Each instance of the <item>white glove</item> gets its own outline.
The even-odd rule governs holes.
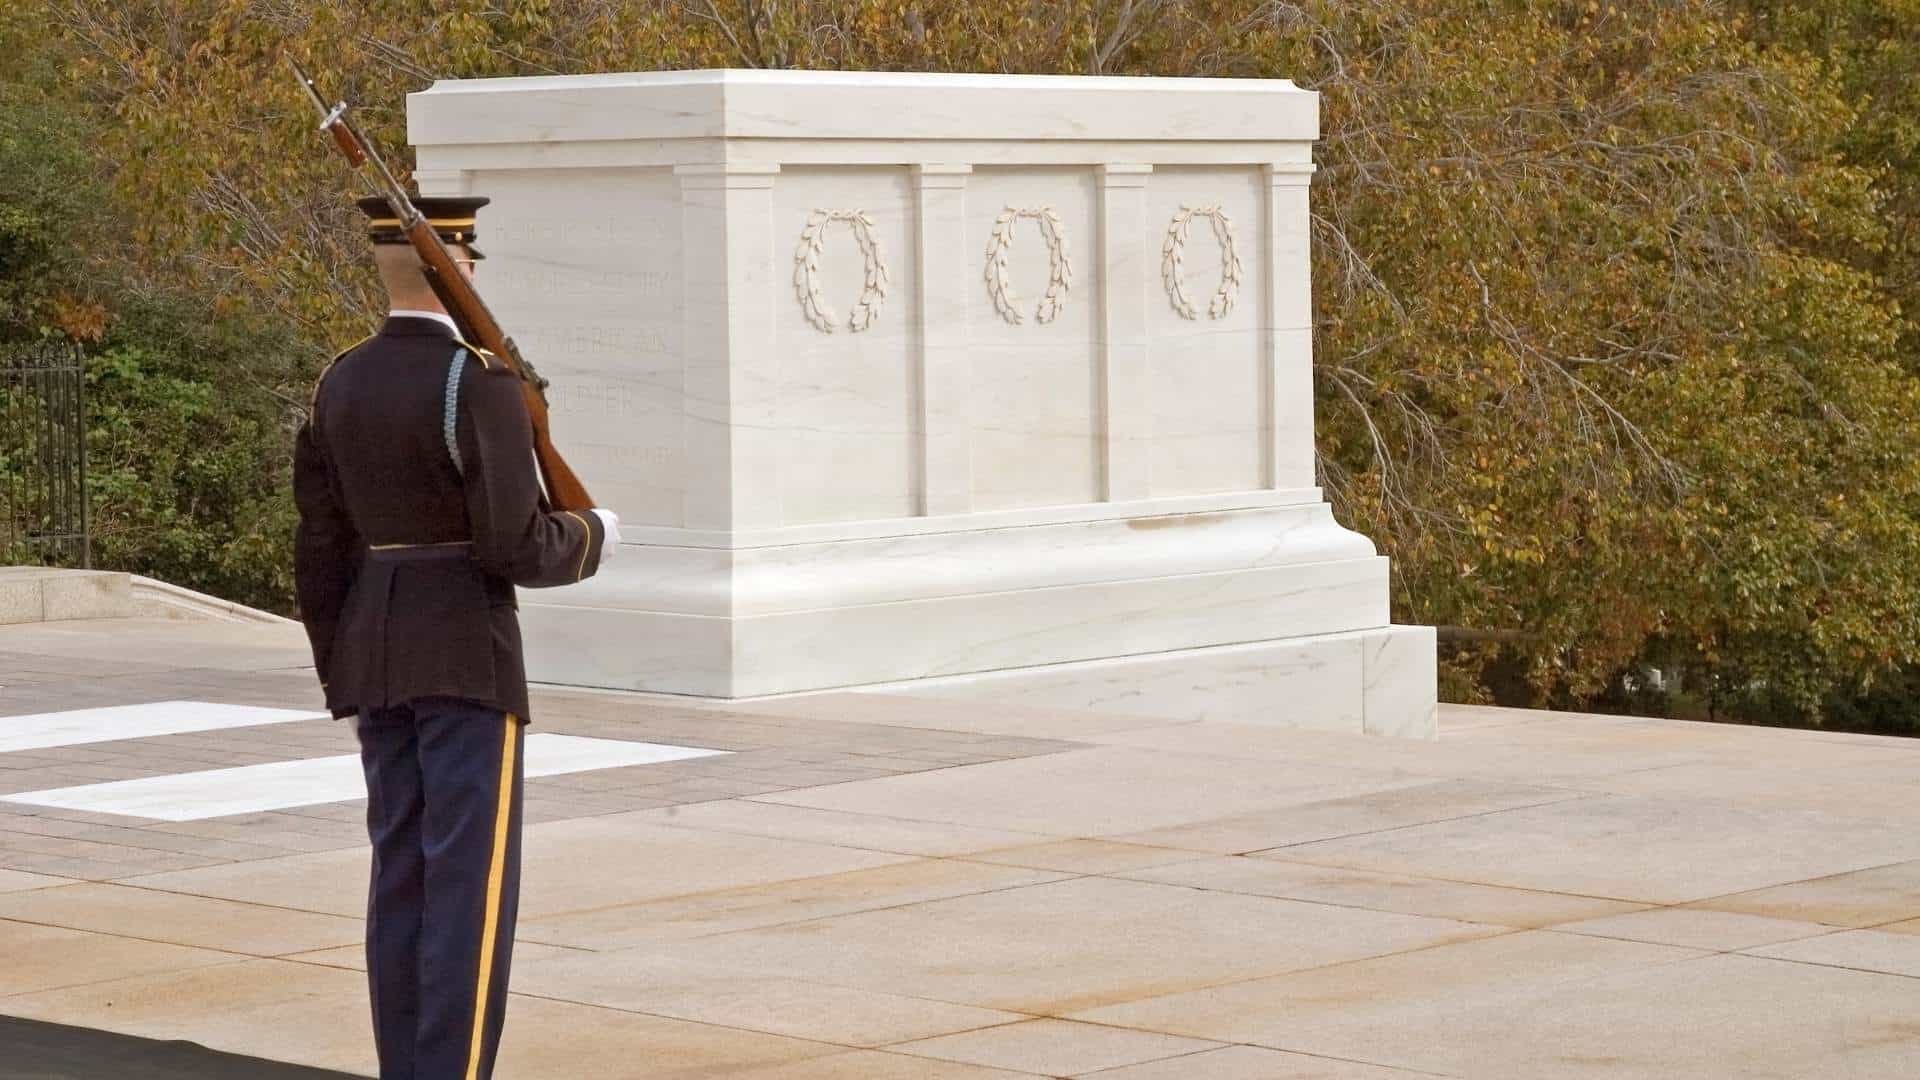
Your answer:
[[[605,565],[615,557],[620,542],[619,521],[617,514],[611,510],[595,507],[591,511],[600,518],[603,524],[604,534],[598,561],[600,565]]]

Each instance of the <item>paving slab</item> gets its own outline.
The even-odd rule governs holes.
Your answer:
[[[0,869],[0,893],[5,893],[53,887],[72,883],[73,879],[4,869]]]
[[[532,958],[512,973],[517,993],[852,1047],[870,1047],[1008,1023],[1029,1018],[1016,1013],[846,985],[787,977],[763,965],[715,965],[683,949],[650,949],[608,953],[573,953]]]
[[[1119,747],[1106,747],[754,797],[761,801],[917,820],[1027,831],[1078,838],[1128,834],[1410,784],[1416,781],[1355,768],[1309,764],[1225,761],[1212,756]]]
[[[958,855],[1033,843],[1043,838],[1041,834],[905,819],[743,799],[730,799],[668,808],[636,816],[636,820],[645,820],[672,826],[774,838],[817,842],[846,847],[922,856]]]
[[[630,949],[643,945],[800,922],[1060,880],[1064,874],[954,860],[918,859],[876,867],[730,889],[714,890],[521,921],[521,935],[551,943],[592,950]]]
[[[854,914],[817,922],[746,931],[646,950],[649,957],[770,978],[805,979],[893,994],[1045,1015],[1500,932],[1493,928],[1451,920],[1092,877],[1085,877]]]
[[[218,1050],[369,1075],[377,1072],[364,978],[355,972],[269,959],[253,959],[185,970],[174,970],[0,998],[0,1012],[32,1019],[71,1024],[98,1024],[109,1015],[113,1031],[153,1038],[186,1039]]]
[[[1474,780],[1435,780],[1290,805],[1281,808],[1124,835],[1116,838],[1137,843],[1223,854],[1241,854],[1478,815],[1495,811],[1589,797],[1576,791]]]
[[[1702,762],[1768,761],[1795,768],[1808,768],[1840,761],[1882,760],[1885,748],[1824,731],[1678,721],[1654,718],[1549,712],[1538,712],[1539,722],[1502,729],[1466,726],[1450,732],[1448,741],[1463,747],[1478,745],[1533,749],[1573,750],[1588,755],[1637,754],[1655,750],[1687,751],[1697,754]]]
[[[1358,1020],[1368,1013],[1383,1015],[1441,1007],[1466,1000],[1543,993],[1562,982],[1584,983],[1605,974],[1709,955],[1701,951],[1537,930],[1523,930],[1306,968],[1275,976],[1243,980],[1069,1013],[1073,1018],[1218,1040],[1327,1053],[1356,1060],[1391,1063],[1379,1057],[1298,1045],[1286,1039],[1310,1022]]]
[[[1695,901],[1693,906],[1848,927],[1862,927],[1920,917],[1920,860],[1904,860],[1897,862],[1705,898]]]
[[[362,920],[100,883],[85,883],[0,895],[0,919],[90,931],[127,938],[266,956],[345,945],[364,939]]]
[[[876,1051],[855,1051],[788,1064],[759,1068],[728,1074],[740,1080],[867,1080],[1031,1080],[1036,1074],[1014,1072]]]
[[[1749,947],[1742,950],[1745,954],[1920,978],[1920,936],[1861,929],[1822,933],[1791,940]]]
[[[1144,1064],[1082,1074],[1074,1080],[1424,1080],[1444,1074],[1389,1068],[1354,1061],[1247,1046],[1234,1046]]]
[[[0,1014],[26,1015],[13,1006],[15,996],[159,972],[168,972],[235,963],[245,958],[230,951],[215,951],[86,931],[0,919],[0,981]]]
[[[1905,1076],[1920,1065],[1913,1009],[1920,1004],[1920,980],[1725,953],[1713,954],[1593,938],[1581,947],[1568,944],[1579,935],[1531,931],[1500,939],[1477,941],[1094,1012],[1090,1018],[1302,1051],[1492,1080],[1576,1077],[1710,1077]],[[1781,1009],[1782,994],[1810,1003],[1804,1010]]]
[[[228,900],[272,908],[346,916],[365,915],[371,858],[365,846],[234,863],[226,862],[186,870],[129,876],[122,882],[132,887]]]
[[[531,919],[656,899],[867,869],[909,861],[909,856],[822,844],[673,828],[634,816],[640,812],[530,826],[523,841],[523,879],[521,917]],[[621,852],[623,865],[615,869],[607,864],[608,852]]]
[[[649,1080],[697,1080],[755,1074],[760,1068],[778,1068],[842,1054],[846,1048],[815,1042],[515,994],[502,1035],[495,1076],[500,1080],[555,1080],[567,1077],[631,1077]]]
[[[326,822],[308,817],[283,813],[263,813],[242,815],[191,822],[142,825],[143,831],[159,835],[177,835],[215,839],[279,849],[284,853],[327,851],[363,846],[368,842],[365,826],[357,823]]]
[[[1275,855],[1263,854],[1250,857],[1209,857],[1159,866],[1119,871],[1112,876],[1226,892],[1291,899],[1521,928],[1533,928],[1645,909],[1645,905],[1606,898],[1292,862]]]
[[[1117,747],[1215,757],[1234,762],[1269,761],[1295,767],[1314,765],[1330,768],[1364,767],[1370,770],[1400,774],[1409,779],[1474,779],[1534,786],[1572,787],[1583,781],[1650,768],[1712,761],[1712,747],[1684,745],[1638,745],[1629,737],[1606,745],[1596,738],[1565,745],[1512,744],[1493,738],[1474,739],[1472,730],[1450,735],[1443,724],[1438,740],[1376,739],[1356,753],[1351,733],[1218,723],[1170,725],[1083,736],[1078,741]],[[1630,723],[1598,722],[1611,729],[1636,730]],[[1515,725],[1512,732],[1530,731],[1535,725]]]
[[[994,849],[971,853],[965,857],[973,861],[1083,874],[1113,874],[1121,871],[1189,861],[1200,857],[1194,852],[1173,847],[1093,839],[1083,840],[1064,840]]]
[[[527,920],[648,900],[861,869],[907,861],[910,857],[849,848],[667,827],[625,814],[528,825],[523,836],[521,918]],[[310,911],[350,916],[364,913],[370,858],[366,848],[354,848],[136,877],[126,882],[135,886]],[[620,851],[624,867],[610,868],[607,853]]]
[[[1554,930],[1716,951],[1731,951],[1831,934],[1833,927],[1808,922],[1702,908],[1660,907],[1555,924]]]
[[[1637,795],[1608,795],[1501,811],[1354,837],[1290,846],[1285,855],[1292,860],[1524,888],[1559,890],[1626,900],[1673,904],[1841,873],[1920,855],[1920,831],[1822,812]]]
[[[1049,1076],[1067,1076],[1192,1055],[1221,1047],[1213,1042],[1056,1019],[1039,1019],[902,1043],[889,1047],[894,1052],[963,1063],[1018,1070]]]
[[[1798,808],[1913,828],[1920,825],[1920,804],[1912,796],[1920,784],[1920,760],[1894,770],[1872,769],[1869,762],[1855,760],[1812,767],[1804,761],[1774,762],[1717,761],[1635,771],[1577,782],[1585,790],[1686,799],[1711,799],[1719,802],[1773,808]],[[1843,756],[1856,758],[1869,749],[1846,745]],[[1813,752],[1832,755],[1832,749],[1816,745]],[[1881,753],[1876,756],[1914,757]]]
[[[304,632],[299,625],[240,624],[148,618],[94,619],[0,627],[0,651],[22,653],[84,669],[76,673],[94,675],[146,666],[168,670],[187,668],[225,668],[247,671],[310,666],[311,656]]]

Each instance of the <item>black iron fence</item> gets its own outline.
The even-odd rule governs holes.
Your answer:
[[[29,562],[81,566],[91,566],[85,448],[84,357],[77,344],[47,342],[16,346],[0,345],[0,564]]]

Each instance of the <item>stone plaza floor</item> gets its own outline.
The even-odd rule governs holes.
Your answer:
[[[535,695],[535,733],[635,743],[647,763],[597,769],[553,743],[552,774],[527,781],[524,889],[502,1078],[997,1080],[1040,1076],[1140,1080],[1395,1080],[1399,1078],[1891,1078],[1920,1076],[1920,740],[1448,706],[1437,743],[848,693],[712,707],[647,697],[546,690]],[[91,1027],[361,1074],[374,1071],[359,945],[367,863],[360,801],[340,799],[338,757],[356,750],[349,728],[325,719],[190,706],[82,712],[167,701],[317,712],[318,697],[298,628],[109,618],[0,627],[0,1015]],[[256,792],[256,809],[209,816],[231,790]],[[150,817],[83,809],[137,796]],[[149,733],[107,741],[135,717]]]

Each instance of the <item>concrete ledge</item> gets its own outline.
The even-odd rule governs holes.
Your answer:
[[[139,575],[121,572],[26,566],[0,567],[0,625],[61,621],[141,617],[159,617],[277,625],[290,625],[293,620]]]
[[[2,567],[0,571],[0,625],[64,620],[130,617],[136,613],[129,576],[121,573],[34,567]]]
[[[297,621],[262,610],[249,607],[140,575],[129,575],[137,613],[142,616],[176,618],[273,625],[298,625]]]

